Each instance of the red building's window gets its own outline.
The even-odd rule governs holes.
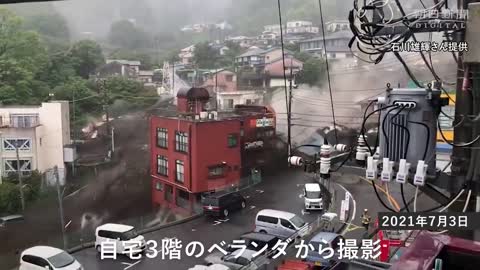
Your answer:
[[[168,159],[164,156],[157,155],[157,173],[164,176],[168,176]]]
[[[165,200],[168,202],[172,202],[173,196],[173,187],[170,185],[165,185]]]
[[[213,166],[208,168],[209,170],[209,178],[216,178],[223,177],[225,174],[225,166],[221,165],[217,166]]]
[[[184,162],[180,160],[176,160],[176,178],[175,178],[177,182],[184,183]]]
[[[177,194],[178,194],[176,198],[176,202],[177,206],[184,207],[182,208],[187,208],[189,204],[189,193],[183,190],[179,189],[177,189]]]
[[[238,144],[238,135],[236,134],[229,134],[228,137],[228,147],[232,148],[237,146]]]
[[[176,151],[183,152],[188,152],[188,135],[186,132],[182,132],[176,131],[175,136],[176,134],[175,141],[175,146]]]
[[[168,130],[165,128],[157,128],[157,146],[163,148],[168,148]]]

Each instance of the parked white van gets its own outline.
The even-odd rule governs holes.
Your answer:
[[[96,237],[95,246],[96,250],[100,253],[102,248],[102,242],[115,242],[115,249],[116,253],[123,254],[130,254],[130,250],[137,251],[139,253],[144,251],[146,247],[145,239],[142,235],[138,235],[134,227],[133,226],[118,224],[109,223],[100,226],[96,228]]]
[[[305,184],[304,193],[305,210],[323,210],[323,202],[320,184],[316,183],[309,183]]]
[[[66,252],[60,249],[52,247],[46,246],[36,246],[27,249],[21,253],[19,270],[47,270],[45,269],[54,270],[60,269],[63,270],[85,270],[82,266],[76,259]]]
[[[265,209],[258,212],[255,222],[255,232],[265,233],[277,236],[277,237],[285,239],[290,238],[304,237],[309,231],[309,226],[303,219],[292,213],[282,211],[267,209]]]

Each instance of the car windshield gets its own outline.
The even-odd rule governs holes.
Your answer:
[[[219,199],[214,197],[204,197],[202,200],[203,205],[219,206],[218,205]]]
[[[125,232],[122,234],[122,240],[129,240],[134,238],[138,235],[135,229],[132,229],[132,230]]]
[[[294,217],[290,219],[290,222],[294,224],[297,228],[300,228],[304,226],[305,225],[305,221],[299,217],[298,216],[294,216]]]
[[[61,268],[69,265],[73,263],[74,263],[75,259],[72,256],[65,252],[62,252],[58,254],[47,259],[55,268]]]
[[[306,193],[306,197],[308,198],[315,199],[321,198],[321,192],[319,191],[307,191]]]

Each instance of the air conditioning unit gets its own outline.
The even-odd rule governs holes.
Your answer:
[[[213,116],[214,118],[212,119],[217,120],[218,120],[218,112],[217,111],[213,111],[210,113],[214,115]]]
[[[207,119],[208,115],[208,112],[200,112],[200,119],[204,120]]]
[[[213,113],[209,113],[208,115],[208,119],[211,120],[215,119],[214,118],[214,114]]]
[[[195,120],[200,120],[200,115],[198,114],[195,115]]]

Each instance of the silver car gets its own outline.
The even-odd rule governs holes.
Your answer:
[[[205,258],[205,262],[210,265],[215,264],[221,264],[226,266],[232,270],[236,270],[240,269],[245,270],[255,270],[257,269],[266,262],[259,263],[253,256],[258,251],[250,250],[244,250],[242,254],[242,249],[240,249],[226,255],[222,253],[218,252],[219,253],[213,253],[209,255]]]

